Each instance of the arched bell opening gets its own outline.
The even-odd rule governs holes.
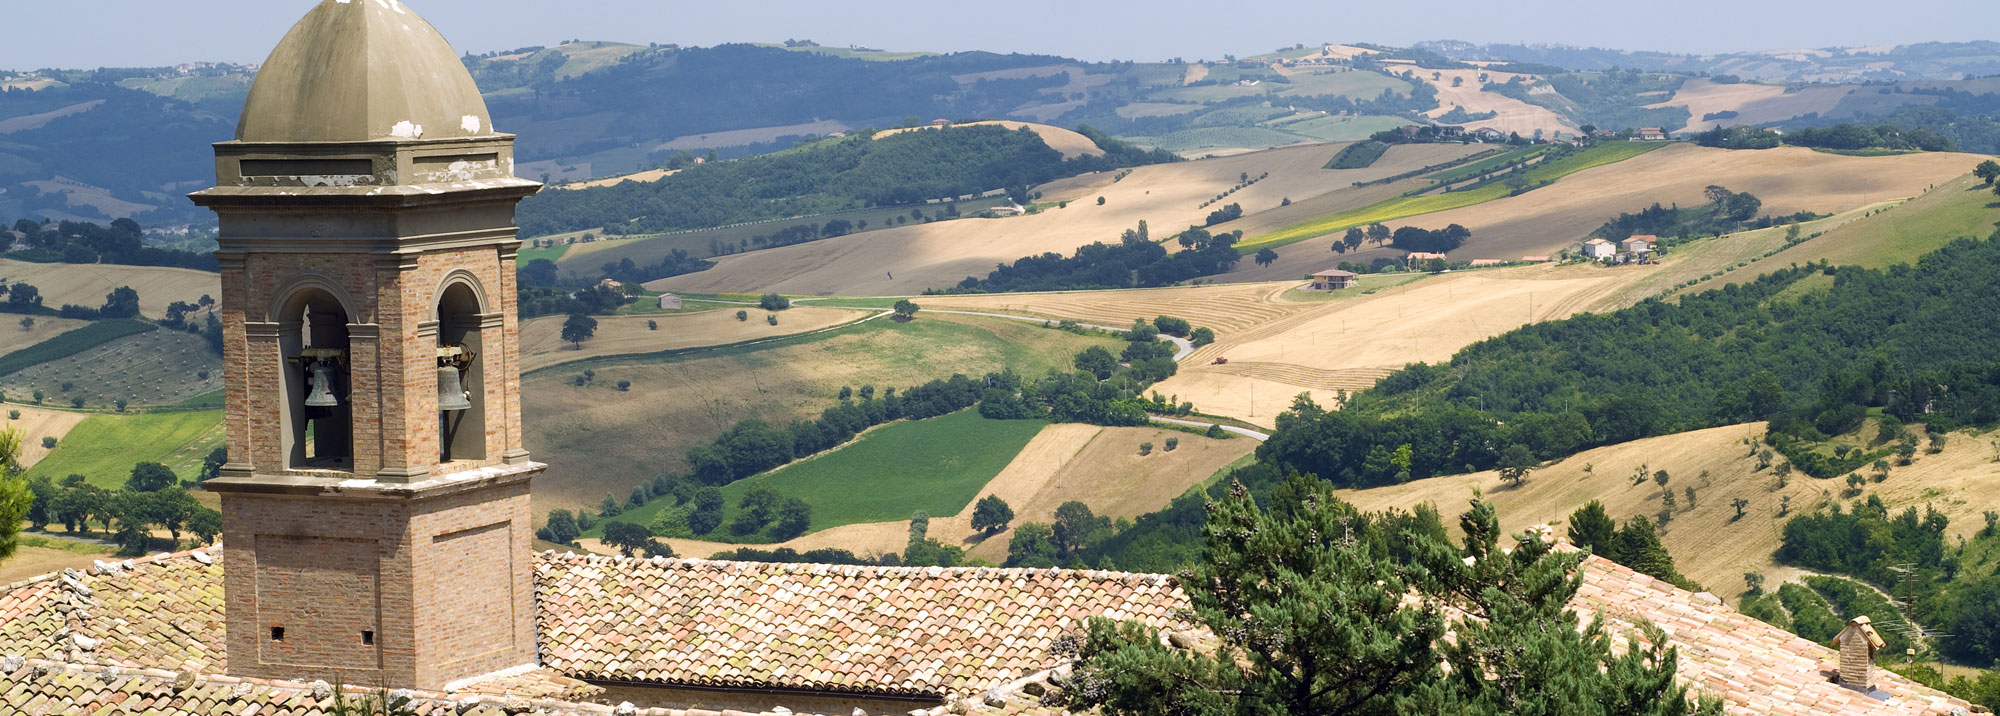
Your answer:
[[[353,470],[353,420],[349,375],[349,317],[340,300],[320,288],[305,288],[289,297],[279,315],[280,350],[284,358],[281,386],[283,409],[280,414],[287,469]]]
[[[486,456],[485,385],[482,356],[484,316],[478,293],[466,282],[454,282],[443,291],[437,308],[439,353],[437,374],[440,421],[440,463],[484,460]]]

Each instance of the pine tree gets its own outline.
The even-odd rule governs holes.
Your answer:
[[[1272,492],[1266,512],[1240,483],[1209,507],[1203,559],[1180,577],[1191,601],[1191,617],[1214,634],[1217,644],[1189,647],[1186,634],[1162,635],[1141,624],[1093,618],[1081,643],[1067,706],[1116,716],[1169,713],[1205,716],[1405,713],[1646,715],[1721,714],[1720,702],[1693,703],[1675,680],[1677,654],[1661,633],[1650,631],[1647,646],[1628,640],[1625,655],[1613,655],[1613,641],[1600,620],[1578,629],[1549,627],[1579,622],[1567,605],[1581,584],[1580,553],[1556,551],[1538,538],[1524,538],[1505,551],[1493,508],[1476,500],[1460,521],[1467,536],[1461,548],[1446,543],[1432,513],[1430,531],[1386,516],[1378,523],[1403,525],[1392,535],[1370,529],[1375,520],[1333,497],[1324,482],[1296,476]],[[1447,625],[1444,604],[1476,617]],[[1392,556],[1392,548],[1414,555],[1406,561]],[[1457,634],[1450,642],[1441,639],[1448,625]]]

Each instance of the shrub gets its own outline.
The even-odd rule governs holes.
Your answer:
[[[622,380],[617,381],[617,389],[621,392],[629,392],[632,384],[631,380]]]
[[[72,408],[81,409],[85,406],[85,398],[81,395],[72,397],[71,402]]]
[[[773,313],[774,314],[767,314],[767,323],[772,326],[778,325],[778,321],[777,314]]]
[[[1165,440],[1164,446],[1166,451],[1171,452],[1177,449],[1179,444],[1179,439],[1176,437],[1170,437]]]
[[[46,436],[42,438],[42,447],[45,449],[54,449],[58,443],[58,438],[51,436]]]
[[[735,313],[737,320],[742,321],[747,321],[748,315],[747,310],[740,310]]]
[[[1151,454],[1155,447],[1153,443],[1149,442],[1142,442],[1139,447],[1140,453],[1142,456]]]
[[[767,293],[760,297],[759,302],[759,306],[768,311],[780,311],[790,308],[791,302],[786,298],[776,293]]]
[[[1226,431],[1218,424],[1212,424],[1205,433],[1205,437],[1219,439],[1227,435]]]

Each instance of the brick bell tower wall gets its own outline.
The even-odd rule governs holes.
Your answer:
[[[535,661],[529,483],[542,469],[521,445],[514,206],[541,187],[513,176],[513,136],[494,132],[474,84],[448,43],[404,5],[323,0],[281,43],[254,82],[236,140],[216,144],[217,186],[190,197],[219,215],[228,464],[204,487],[222,496],[228,672],[237,676],[428,689]]]

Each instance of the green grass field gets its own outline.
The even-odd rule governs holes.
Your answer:
[[[1476,205],[1508,196],[1510,190],[1502,183],[1495,182],[1467,190],[1435,195],[1396,198],[1292,226],[1239,243],[1236,247],[1246,255],[1261,249],[1281,246],[1345,230],[1349,228]],[[1584,170],[1625,160],[1665,145],[1661,143],[1615,142],[1596,145],[1576,154],[1542,163],[1527,172],[1529,182],[1551,181]]]
[[[1374,100],[1386,89],[1400,95],[1408,95],[1410,84],[1377,72],[1359,70],[1354,71],[1340,71],[1292,76],[1290,85],[1281,85],[1280,95],[1290,97],[1335,95],[1358,99]]]
[[[767,543],[773,540],[762,534],[736,536],[729,526],[745,493],[765,485],[788,497],[800,498],[813,507],[810,532],[851,524],[906,520],[918,509],[934,516],[957,515],[1020,451],[1047,423],[1039,421],[996,421],[981,417],[974,409],[940,417],[885,425],[833,451],[722,487],[725,503],[723,526],[706,535],[689,535],[684,524],[686,509],[662,498],[612,519],[650,525],[663,535],[739,543]],[[592,538],[602,533],[599,526],[584,535]]]
[[[1525,159],[1532,158],[1548,151],[1551,147],[1544,145],[1518,148],[1510,150],[1464,165],[1441,171],[1425,177],[1437,184],[1453,184],[1475,178],[1506,165]]]
[[[1831,230],[1824,235],[1774,256],[1775,265],[1786,265],[1793,261],[1826,259],[1837,265],[1852,264],[1878,268],[1898,263],[1913,263],[1920,257],[1959,237],[1988,238],[2000,225],[2000,197],[1969,176],[1946,183],[1916,198]]]
[[[47,457],[25,472],[28,478],[44,476],[57,480],[71,474],[85,474],[90,484],[111,488],[121,487],[138,462],[158,462],[166,465],[186,481],[198,477],[203,458],[215,447],[223,444],[222,411],[194,412],[92,416],[72,430]]]

